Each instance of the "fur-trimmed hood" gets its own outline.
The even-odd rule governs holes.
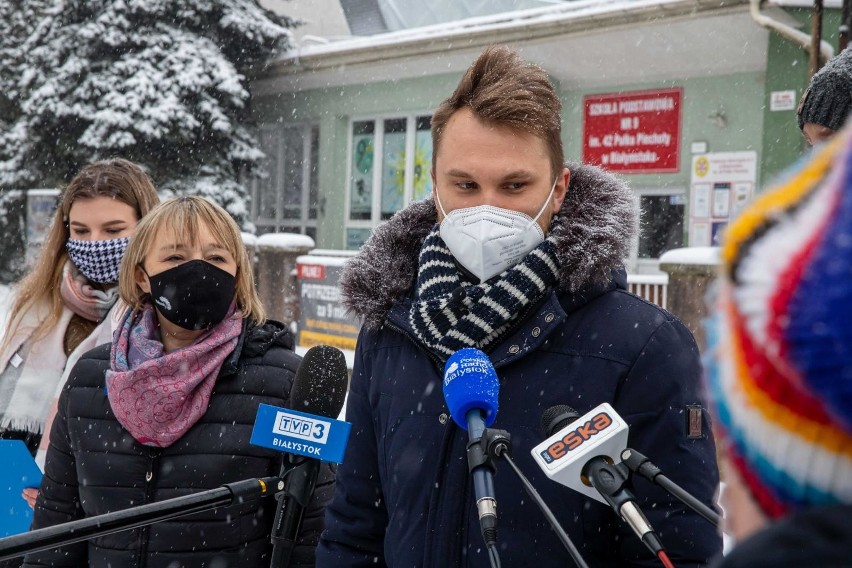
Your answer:
[[[638,227],[638,216],[631,191],[625,183],[613,175],[593,166],[568,163],[571,176],[566,196],[559,213],[562,222],[553,229],[560,263],[559,291],[575,292],[589,286],[607,284],[612,277],[612,271],[621,265],[629,253],[630,242]],[[347,262],[340,283],[344,305],[370,328],[379,328],[393,305],[408,296],[416,281],[419,255],[423,241],[438,221],[433,199],[425,199],[411,204],[375,230],[356,256]]]

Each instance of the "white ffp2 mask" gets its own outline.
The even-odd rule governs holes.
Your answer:
[[[534,219],[523,213],[488,205],[483,205],[454,210],[447,214],[442,205],[435,187],[436,200],[444,217],[440,227],[440,235],[456,260],[460,264],[483,282],[515,265],[544,240],[544,233],[536,221],[542,214],[549,203],[555,189],[556,179],[547,198]]]

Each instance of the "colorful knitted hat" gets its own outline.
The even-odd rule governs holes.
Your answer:
[[[852,50],[846,49],[839,54],[829,60],[824,67],[813,76],[808,87],[801,97],[797,111],[798,125],[801,130],[806,123],[815,123],[826,127],[834,131],[840,130],[852,110]]]
[[[762,509],[772,518],[821,504],[852,503],[852,130],[846,128],[808,160],[796,165],[777,186],[764,193],[728,227],[722,249],[723,272],[720,277],[715,315],[707,331],[710,345],[707,384],[721,436],[729,445],[729,456]]]

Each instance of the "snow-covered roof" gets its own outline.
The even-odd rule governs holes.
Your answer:
[[[293,62],[304,63],[306,59],[319,59],[329,55],[374,50],[433,40],[464,40],[465,44],[470,43],[474,34],[488,36],[521,30],[528,38],[537,29],[554,33],[565,33],[570,30],[565,25],[579,26],[584,29],[613,25],[635,19],[654,19],[692,13],[703,10],[718,10],[726,7],[747,5],[749,0],[578,0],[544,7],[470,18],[457,21],[363,37],[354,37],[326,43],[305,45],[293,49],[281,55],[277,61],[281,63]],[[504,41],[509,37],[503,34],[500,41]]]
[[[354,255],[340,256],[329,256],[314,254],[319,251],[314,250],[310,254],[298,256],[296,260],[297,264],[329,266],[335,266],[342,267]]]
[[[720,251],[719,247],[690,247],[674,249],[663,253],[659,260],[660,264],[670,264],[701,265],[714,266],[720,264]]]
[[[765,72],[770,31],[756,24],[749,14],[749,0],[579,0],[540,8],[462,20],[452,23],[301,47],[288,52],[254,76],[252,90],[255,97],[278,96],[283,93],[332,88],[348,85],[420,78],[424,76],[463,73],[484,46],[504,44],[516,49],[524,59],[542,66],[563,89],[602,89],[617,85],[665,81],[670,79]]]
[[[258,248],[264,247],[273,248],[286,249],[290,250],[295,249],[313,249],[315,246],[315,242],[310,236],[293,233],[266,233],[257,238],[256,244]]]
[[[26,190],[29,196],[45,196],[52,197],[57,196],[62,192],[57,188],[44,188],[42,189],[30,189]]]
[[[311,251],[310,255],[319,256],[346,257],[352,257],[356,256],[360,252],[357,250],[329,249],[319,249],[319,248]]]

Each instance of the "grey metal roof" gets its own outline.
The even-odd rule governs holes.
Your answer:
[[[352,34],[358,36],[416,28],[481,16],[485,16],[533,8],[539,8],[571,1],[572,0],[340,0]]]

